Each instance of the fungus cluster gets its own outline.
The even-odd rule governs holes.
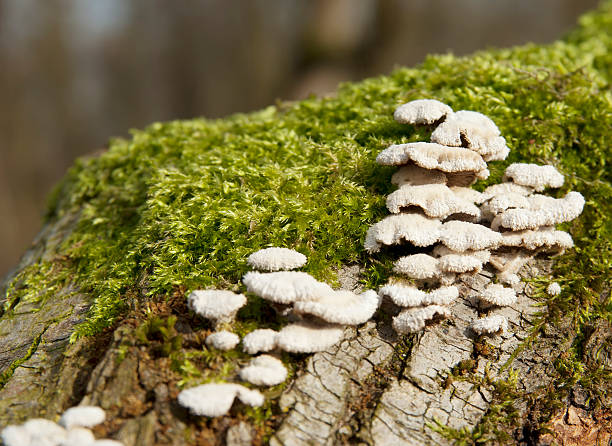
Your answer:
[[[554,225],[575,219],[582,211],[584,200],[581,194],[573,191],[558,199],[535,193],[563,186],[563,176],[552,166],[516,163],[506,169],[503,183],[490,186],[481,193],[469,187],[474,183],[489,176],[487,162],[505,159],[510,151],[496,124],[483,114],[472,111],[454,111],[447,105],[435,100],[425,99],[402,104],[394,113],[395,120],[402,124],[435,126],[430,141],[391,145],[376,157],[378,164],[398,166],[390,181],[399,187],[387,197],[386,205],[391,215],[370,227],[364,243],[366,251],[374,253],[389,245],[412,246],[395,262],[393,270],[397,276],[379,290],[379,296],[390,300],[403,309],[393,320],[393,326],[399,334],[418,331],[431,321],[450,316],[448,304],[460,294],[454,285],[465,275],[478,273],[487,262],[496,269],[499,282],[511,286],[520,281],[517,273],[524,263],[539,252],[560,253],[573,246],[571,235],[554,229]],[[513,304],[517,298],[514,289],[500,284],[490,284],[479,296],[482,311]],[[491,334],[505,329],[508,323],[503,316],[491,315],[473,322],[472,329],[478,334]]]
[[[20,425],[9,425],[3,429],[0,437],[4,446],[123,446],[122,442],[106,439],[96,440],[90,428],[104,422],[106,417],[104,410],[95,406],[77,406],[65,410],[58,423],[42,418],[31,419]]]
[[[325,350],[341,340],[345,326],[363,323],[370,319],[378,307],[379,301],[378,294],[372,290],[359,294],[344,290],[335,291],[327,284],[319,281],[305,272],[291,271],[304,265],[307,259],[303,254],[284,248],[267,248],[251,254],[247,260],[248,264],[259,271],[248,272],[242,280],[248,292],[267,300],[279,313],[289,317],[291,322],[278,331],[270,329],[256,329],[240,339],[237,335],[225,330],[219,330],[207,336],[206,343],[209,347],[221,350],[232,350],[242,341],[242,350],[250,355],[272,352],[311,353]],[[259,392],[234,383],[214,383],[187,389],[179,393],[179,404],[189,409],[193,414],[212,417],[227,414],[236,398],[246,404],[259,407],[263,402],[263,396]],[[198,290],[191,293],[188,298],[189,307],[199,315],[214,322],[216,328],[231,321],[247,300],[244,295],[222,290]],[[282,362],[274,355],[263,354],[254,358],[237,374],[241,380],[257,386],[275,386],[285,381],[288,373]]]

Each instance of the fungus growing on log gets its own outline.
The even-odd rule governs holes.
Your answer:
[[[247,353],[252,355],[261,352],[268,352],[274,350],[277,346],[277,332],[271,329],[257,329],[244,336],[242,340],[243,350]]]
[[[59,424],[67,429],[77,426],[80,427],[92,427],[104,422],[106,417],[105,411],[101,408],[96,406],[77,406],[70,408],[63,413],[58,423]]]
[[[223,383],[217,383],[215,384],[206,384],[184,390],[179,393],[178,397],[178,401],[181,406],[189,410],[192,414],[200,416],[215,417],[227,414],[229,411],[236,397],[245,404],[256,407],[262,405],[264,401],[264,397],[259,391],[249,389],[239,384]]]
[[[228,331],[223,330],[211,334],[207,336],[206,341],[206,345],[213,348],[224,351],[230,350],[236,347],[240,341],[240,338],[235,334]]]
[[[391,215],[370,227],[367,232],[364,247],[369,253],[378,252],[383,245],[391,245],[398,244],[405,241],[419,247],[424,247],[432,245],[439,240],[442,223],[438,220],[426,217],[420,214],[412,213],[404,213],[396,215]]]
[[[364,323],[370,319],[378,307],[379,301],[377,293],[373,290],[369,290],[359,295],[347,290],[332,291],[332,293],[327,293],[309,301],[296,302],[293,307],[294,311],[298,313],[314,315],[327,322],[336,324],[349,325],[355,325]]]
[[[522,163],[514,163],[507,167],[505,171],[505,179],[510,179],[516,184],[533,188],[537,191],[543,191],[546,187],[558,188],[562,186],[564,182],[564,176],[553,166],[547,165],[539,166],[541,165]]]
[[[290,270],[302,267],[306,263],[307,259],[304,255],[296,251],[287,248],[277,247],[270,247],[255,252],[247,258],[247,263],[256,270],[265,271],[269,271]]]
[[[546,291],[548,295],[552,296],[556,296],[560,294],[561,293],[561,289],[560,285],[556,282],[551,282],[547,287]]]
[[[245,305],[247,301],[245,296],[241,294],[237,294],[226,290],[195,290],[188,297],[188,304],[189,308],[202,317],[217,322],[227,322],[232,320],[235,316],[238,310]]]
[[[489,284],[486,288],[479,296],[480,300],[487,304],[491,305],[500,306],[508,306],[516,302],[517,298],[516,293],[512,288],[505,287],[500,284]]]
[[[277,335],[277,345],[281,350],[294,353],[312,353],[325,350],[339,342],[342,337],[344,329],[336,325],[328,325],[309,323],[304,321],[285,326]]]
[[[393,318],[392,325],[395,330],[400,334],[406,334],[415,332],[425,327],[427,323],[432,321],[436,318],[445,318],[450,317],[450,311],[447,307],[439,305],[431,305],[427,306],[405,309],[397,316]]]
[[[448,305],[459,296],[458,287],[452,286],[441,287],[429,292],[422,291],[415,287],[390,284],[387,284],[378,291],[381,298],[387,297],[397,305],[401,307],[414,307],[432,305]]]
[[[398,123],[407,124],[432,124],[444,118],[453,113],[452,109],[447,105],[439,101],[432,99],[423,99],[419,100],[415,100],[397,107],[394,113],[394,118]]]
[[[280,304],[290,304],[302,300],[310,300],[322,294],[329,293],[333,291],[330,286],[317,280],[305,272],[282,271],[280,272],[265,273],[251,272],[246,273],[242,280],[247,287],[247,291],[255,294],[269,301]]]
[[[470,327],[473,331],[479,335],[499,333],[507,331],[508,327],[507,318],[501,315],[493,315],[485,317],[473,321],[470,325]]]
[[[280,360],[270,355],[261,355],[251,360],[251,361],[245,368],[241,369],[239,374],[241,379],[255,385],[264,386],[273,386],[282,383],[287,377],[287,370]]]

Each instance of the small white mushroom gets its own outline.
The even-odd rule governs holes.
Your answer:
[[[558,188],[562,186],[564,182],[564,177],[556,168],[550,165],[541,165],[522,163],[514,163],[507,167],[505,173],[505,177],[510,179],[517,184],[534,188],[537,191],[541,191],[548,187]]]
[[[282,271],[280,272],[264,273],[252,272],[246,273],[242,280],[247,287],[247,291],[255,294],[269,301],[281,304],[288,304],[302,300],[308,300],[325,293],[331,292],[331,287],[324,283],[320,282],[305,272]]]
[[[269,247],[271,248],[262,249],[250,255],[247,259],[247,263],[252,267],[258,270],[265,271],[292,270],[303,266],[307,261],[306,256],[292,249],[277,247]]]
[[[488,304],[498,306],[508,306],[516,302],[517,298],[515,291],[511,288],[507,288],[500,284],[489,284],[485,289],[479,296],[480,300]]]
[[[427,279],[439,277],[441,273],[440,269],[438,267],[438,259],[435,258],[427,254],[423,253],[400,257],[394,264],[393,272],[406,275],[408,277],[415,279]]]
[[[583,209],[585,202],[584,198],[580,193],[572,191],[567,194],[563,199],[555,199],[551,197],[541,196],[536,196],[528,197],[530,200],[529,209],[509,209],[498,215],[492,222],[491,227],[494,229],[501,227],[510,229],[514,231],[529,229],[535,229],[542,226],[550,226],[572,220],[579,216]]]
[[[438,305],[430,305],[430,306],[411,308],[403,310],[399,315],[393,318],[392,325],[396,332],[400,334],[406,334],[415,332],[424,328],[428,322],[433,320],[437,317],[450,317],[450,311],[447,307]]]
[[[465,147],[475,151],[481,155],[486,161],[501,160],[505,159],[509,152],[505,139],[500,135],[500,131],[491,119],[480,113],[472,111],[459,111],[437,127],[431,135],[431,141],[435,143],[456,147]]]
[[[211,334],[207,337],[205,342],[207,346],[212,347],[216,349],[225,351],[233,349],[237,346],[241,339],[235,334],[228,331],[223,330]]]
[[[58,423],[67,429],[74,427],[84,427],[89,428],[105,422],[106,416],[105,412],[102,408],[95,406],[76,406],[66,410],[62,415]]]
[[[224,415],[228,413],[236,396],[244,403],[253,406],[259,406],[263,404],[264,398],[258,391],[248,389],[243,386],[237,384],[223,383],[206,384],[184,390],[179,393],[178,397],[178,401],[181,406],[187,408],[192,414],[200,416],[215,417]]]
[[[93,434],[89,429],[82,427],[74,427],[67,430],[66,438],[57,446],[89,446],[94,444],[96,440]]]
[[[325,350],[339,342],[342,337],[343,332],[343,328],[333,325],[324,325],[309,323],[304,321],[285,326],[277,335],[277,345],[281,350],[294,353],[312,353]]]
[[[421,208],[427,216],[436,218],[443,219],[453,214],[465,214],[479,220],[481,214],[480,209],[471,202],[460,197],[444,184],[426,184],[417,186],[405,185],[392,193],[387,197],[386,204],[389,211],[396,214],[404,208],[411,206],[417,206]]]
[[[500,315],[492,315],[490,316],[484,317],[473,321],[470,325],[470,327],[473,331],[479,335],[486,334],[500,333],[508,330],[507,317]]]
[[[378,307],[379,303],[378,295],[375,291],[370,290],[358,295],[350,291],[344,290],[332,291],[332,292],[320,296],[313,300],[309,301],[296,302],[293,307],[295,312],[314,315],[327,322],[346,325],[355,325],[367,322],[371,318]]]
[[[551,282],[548,286],[546,290],[548,295],[552,296],[556,296],[560,294],[561,293],[561,289],[560,285],[556,282]]]
[[[497,196],[502,196],[510,193],[515,194],[526,196],[530,195],[533,191],[533,189],[510,182],[505,182],[496,184],[489,186],[483,191],[483,195],[486,201],[490,199]]]
[[[269,355],[262,355],[255,358],[244,368],[240,370],[240,378],[252,384],[263,386],[273,386],[282,383],[287,377],[287,370],[281,361],[274,357]]]
[[[397,305],[403,307],[411,307],[431,305],[448,305],[458,297],[458,288],[454,286],[441,287],[430,292],[421,291],[417,287],[388,284],[379,289],[379,294],[381,298],[386,297],[390,299]]]
[[[481,250],[498,247],[501,243],[502,237],[500,233],[493,231],[485,226],[478,224],[460,221],[448,221],[442,225],[439,241],[455,252],[463,252],[471,250]]]
[[[449,147],[435,143],[417,142],[390,146],[379,154],[376,159],[377,163],[384,165],[404,165],[411,161],[421,167],[428,169],[436,169],[445,172],[472,172],[476,173],[478,178],[482,179],[486,179],[489,174],[486,164],[482,157],[477,153],[471,150],[459,147]]]
[[[242,340],[243,350],[247,353],[252,355],[261,352],[268,352],[274,350],[277,346],[277,332],[271,329],[257,329],[245,335]]]
[[[387,217],[370,227],[368,230],[364,244],[364,248],[371,253],[379,251],[382,245],[389,245],[398,244],[403,241],[407,241],[416,246],[422,247],[429,246],[437,242],[440,236],[440,231],[442,224],[439,220],[426,217],[420,214],[412,213],[404,213],[406,214],[392,215]]]
[[[452,109],[447,105],[439,101],[432,99],[422,99],[411,101],[400,106],[394,111],[394,118],[398,123],[405,124],[432,124],[440,120],[453,113]]]
[[[28,446],[31,441],[31,436],[28,430],[22,426],[12,425],[7,425],[2,431],[0,437],[4,446]]]
[[[239,309],[246,304],[247,301],[244,295],[225,290],[195,290],[188,297],[188,306],[196,313],[204,318],[220,322],[231,321]]]
[[[541,248],[551,249],[562,252],[566,249],[573,247],[573,241],[571,235],[563,231],[556,230],[552,227],[544,227],[533,230],[513,231],[503,232],[501,246],[516,247],[521,247],[530,250],[535,250]]]
[[[447,180],[446,174],[440,171],[427,169],[412,164],[408,164],[400,167],[397,172],[394,173],[391,178],[391,183],[399,186],[410,185],[414,186],[428,184],[446,184]]]

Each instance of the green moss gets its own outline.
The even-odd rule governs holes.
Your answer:
[[[313,98],[294,104],[283,104],[247,115],[235,115],[223,120],[198,119],[154,124],[142,131],[134,131],[131,140],[112,140],[108,151],[100,157],[79,160],[52,196],[47,217],[51,220],[78,211],[78,227],[61,248],[61,260],[43,262],[20,275],[12,284],[5,309],[20,299],[50,299],[58,286],[73,281],[94,299],[87,321],[79,327],[75,336],[95,334],[112,324],[127,306],[128,296],[165,296],[183,286],[188,290],[210,286],[235,289],[246,269],[246,255],[262,247],[274,245],[295,248],[309,257],[305,270],[322,279],[334,281],[334,271],[341,265],[355,261],[365,266],[364,283],[375,288],[388,276],[391,256],[370,257],[361,249],[367,227],[387,214],[384,205],[392,169],[377,166],[375,156],[388,144],[421,140],[429,136],[426,130],[395,124],[391,115],[399,103],[418,98],[436,98],[456,108],[484,112],[497,123],[512,150],[507,161],[491,163],[492,178],[476,187],[498,181],[507,164],[518,161],[555,164],[567,178],[565,186],[554,194],[562,195],[570,189],[580,191],[588,200],[582,217],[564,226],[573,236],[577,247],[556,261],[555,275],[565,291],[558,297],[545,297],[548,306],[538,327],[570,314],[577,334],[599,317],[612,319],[609,291],[612,242],[612,189],[610,182],[612,100],[610,81],[612,62],[612,1],[607,1],[595,12],[584,16],[576,30],[564,40],[543,47],[534,45],[477,53],[468,57],[432,56],[416,69],[401,68],[389,75],[341,86],[335,98]],[[593,376],[587,369],[566,379],[574,381]],[[571,349],[580,362],[580,336]],[[243,325],[238,328],[246,333],[255,327]]]

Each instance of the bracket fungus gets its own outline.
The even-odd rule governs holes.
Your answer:
[[[251,360],[247,366],[240,370],[240,378],[243,380],[255,385],[264,386],[273,386],[282,383],[287,377],[288,371],[280,360],[270,355],[261,355]]]
[[[564,182],[564,177],[554,166],[546,165],[541,166],[536,164],[514,163],[507,167],[504,179],[510,179],[516,184],[533,188],[537,191],[543,191],[546,187],[558,188],[562,186]]]
[[[396,332],[400,334],[406,334],[415,332],[425,327],[428,322],[432,322],[437,318],[445,318],[450,317],[450,311],[447,307],[439,305],[429,305],[429,306],[410,308],[404,310],[397,316],[393,318],[392,325]]]
[[[479,299],[486,304],[490,305],[499,306],[508,306],[516,302],[517,298],[515,290],[513,288],[505,287],[500,284],[489,284],[485,289],[479,296]]]
[[[500,333],[508,330],[508,326],[507,317],[500,315],[491,315],[485,317],[474,320],[470,325],[471,330],[478,335]]]
[[[432,99],[422,99],[420,100],[415,100],[397,107],[394,113],[394,118],[398,123],[407,124],[432,124],[444,118],[453,113],[451,107],[439,101]]]
[[[448,305],[458,297],[459,293],[458,288],[454,286],[441,287],[430,292],[426,292],[412,286],[405,286],[393,284],[387,284],[378,291],[381,298],[387,297],[397,305],[401,307],[415,307],[431,305]]]
[[[184,390],[179,393],[178,397],[178,401],[181,406],[189,410],[192,414],[200,416],[215,417],[227,414],[229,411],[236,397],[245,404],[256,407],[262,405],[264,401],[264,397],[259,391],[249,389],[239,384],[225,383],[217,383],[215,384],[206,384]]]
[[[66,410],[62,415],[58,423],[62,426],[68,429],[74,427],[92,427],[104,422],[106,417],[105,412],[102,408],[95,406],[76,406]]]
[[[265,271],[269,271],[290,270],[299,268],[306,264],[307,259],[306,256],[294,250],[278,247],[270,247],[255,252],[247,258],[247,263],[256,270]]]
[[[242,342],[243,350],[247,353],[251,355],[261,352],[268,352],[274,350],[277,345],[277,332],[271,329],[256,329],[243,337]]]
[[[205,342],[210,347],[220,350],[225,351],[233,349],[237,346],[241,339],[235,334],[228,331],[222,330],[208,335]]]
[[[314,315],[327,322],[336,324],[349,325],[355,325],[367,322],[373,315],[379,305],[379,299],[377,294],[374,290],[369,290],[359,295],[347,290],[332,291],[332,293],[328,293],[309,301],[303,301],[295,303],[293,309],[298,313]]]
[[[188,297],[188,306],[196,313],[204,318],[219,322],[224,322],[231,321],[235,316],[238,310],[245,305],[247,301],[245,296],[241,294],[237,294],[226,290],[195,290]]]
[[[432,245],[439,240],[442,223],[438,220],[414,213],[403,213],[401,214],[388,216],[368,229],[364,245],[365,250],[371,253],[379,251],[383,245],[390,245],[399,244],[404,241],[408,242],[418,247],[424,247]]]
[[[280,330],[277,336],[277,345],[281,350],[294,353],[312,353],[325,350],[339,342],[342,337],[344,329],[340,326],[334,325],[326,325],[302,321],[292,324],[286,326]]]
[[[395,214],[399,213],[402,208],[407,208],[411,206],[416,206],[421,208],[428,217],[439,218],[443,219],[453,214],[465,214],[479,220],[481,213],[480,209],[471,202],[454,193],[447,185],[439,184],[415,185],[417,186],[406,185],[402,186],[387,197],[386,205],[388,210]]]
[[[333,291],[329,285],[318,281],[315,278],[304,272],[284,271],[267,273],[249,272],[245,274],[242,280],[247,287],[247,291],[255,294],[269,301],[280,304],[290,304],[302,300],[310,300],[317,296]]]

